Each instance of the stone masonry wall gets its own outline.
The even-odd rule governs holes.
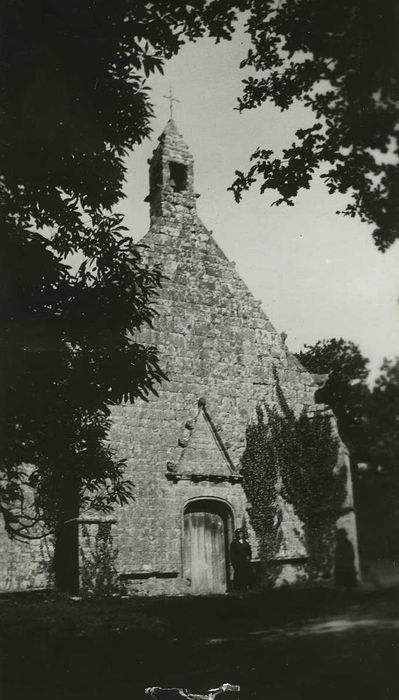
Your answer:
[[[53,549],[51,538],[46,538],[23,542],[10,539],[3,526],[0,526],[0,591],[4,592],[25,590],[44,589],[52,587],[52,565]]]
[[[32,466],[25,464],[20,466],[20,474],[25,482],[23,489],[23,500],[15,509],[20,517],[20,533],[18,537],[10,537],[0,516],[0,592],[45,589],[52,586],[53,573],[52,569],[53,549],[53,540],[42,527],[39,523],[34,523],[35,512],[34,507],[34,492],[26,483],[28,478],[32,471]],[[24,533],[28,537],[23,539]]]

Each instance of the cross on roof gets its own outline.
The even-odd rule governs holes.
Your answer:
[[[170,86],[168,95],[163,96],[164,98],[169,100],[170,118],[173,118],[173,102],[180,102],[181,101],[173,97],[172,88],[171,86]]]

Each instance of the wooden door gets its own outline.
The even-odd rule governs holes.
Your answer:
[[[213,512],[195,511],[186,513],[184,517],[184,548],[186,575],[191,582],[190,589],[192,594],[226,593],[226,557],[225,524],[220,514]]]

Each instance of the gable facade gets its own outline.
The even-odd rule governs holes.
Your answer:
[[[231,576],[227,551],[233,530],[244,525],[249,531],[255,568],[258,562],[257,544],[247,513],[248,504],[242,485],[240,462],[245,446],[247,424],[255,417],[258,403],[276,403],[276,371],[287,402],[299,413],[302,409],[317,410],[314,399],[317,386],[313,378],[288,350],[284,334],[278,333],[235,269],[197,215],[193,175],[193,160],[174,123],[170,119],[150,162],[150,230],[143,240],[149,263],[161,265],[165,278],[157,304],[158,314],[153,327],[142,332],[139,340],[157,347],[169,381],[163,383],[157,397],[113,407],[112,444],[117,448],[119,457],[127,460],[129,475],[135,485],[135,501],[115,514],[114,541],[118,554],[118,569],[129,592],[151,594],[188,594],[194,592],[186,550],[190,545],[185,528],[185,514],[198,503],[198,519],[219,508],[223,521],[226,544],[226,588]],[[306,559],[301,526],[289,504],[280,502],[283,515],[280,552],[277,558],[280,572],[278,583],[291,582],[303,577],[303,566]],[[355,538],[353,512],[349,517],[351,534]],[[176,164],[180,166],[180,184],[175,182]],[[343,447],[340,460],[348,460]]]

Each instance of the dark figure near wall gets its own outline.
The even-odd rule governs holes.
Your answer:
[[[355,565],[354,549],[352,544],[348,538],[346,531],[341,527],[337,532],[337,539],[335,553],[335,568],[334,573],[336,586],[345,588],[348,591],[352,590],[356,587],[357,583]]]
[[[241,528],[235,531],[235,537],[230,546],[230,560],[234,570],[234,588],[241,596],[246,592],[251,583],[252,579],[251,554],[251,547],[245,539],[244,532]]]

